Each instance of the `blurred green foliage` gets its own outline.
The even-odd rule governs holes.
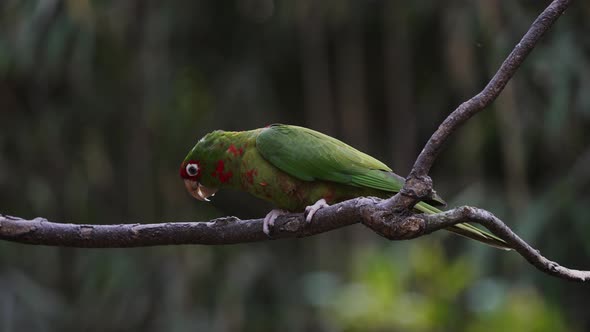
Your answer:
[[[557,309],[546,303],[536,291],[528,286],[512,287],[501,281],[474,275],[477,268],[464,257],[450,261],[437,241],[428,243],[424,242],[405,250],[396,246],[366,248],[354,255],[350,280],[343,282],[335,275],[327,272],[310,274],[306,284],[311,301],[323,310],[326,320],[335,326],[337,330],[354,331],[380,331],[384,330],[425,331],[442,330],[489,331],[508,330],[531,331],[568,331],[567,325]]]
[[[239,193],[220,192],[211,205],[195,201],[186,193],[176,173],[180,162],[199,137],[214,129],[243,130],[278,122],[306,125],[340,138],[387,162],[404,176],[424,142],[449,111],[481,89],[547,2],[493,0],[399,3],[392,1],[275,1],[271,0],[187,1],[4,0],[0,2],[0,213],[70,222],[103,223],[203,220],[218,216],[262,217],[271,206]],[[443,232],[408,242],[390,243],[358,225],[311,238],[219,247],[191,246],[101,250],[36,247],[0,242],[0,331],[500,331],[581,331],[590,329],[586,306],[590,293],[587,287],[551,278],[535,270],[518,255],[495,250]],[[452,205],[471,204],[491,210],[551,258],[571,267],[589,268],[590,134],[590,41],[588,37],[590,4],[576,1],[537,47],[491,109],[476,117],[454,136],[432,171],[437,190]]]

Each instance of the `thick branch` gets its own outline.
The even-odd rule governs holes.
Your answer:
[[[262,232],[263,219],[241,220],[235,217],[225,217],[206,222],[173,222],[153,224],[135,224],[99,225],[55,223],[42,218],[28,220],[0,214],[0,239],[28,244],[90,248],[107,248],[191,244],[220,245],[260,241],[285,238],[304,237],[326,232],[360,222],[377,233],[391,240],[400,240],[416,238],[462,222],[471,222],[480,224],[491,230],[494,234],[506,240],[517,252],[538,269],[548,274],[564,279],[576,281],[590,281],[590,271],[583,271],[568,269],[542,256],[539,251],[530,246],[507,227],[503,222],[487,211],[471,207],[461,207],[437,214],[403,215],[385,207],[382,200],[375,198],[357,198],[325,208],[317,212],[312,223],[306,223],[302,214],[293,214],[280,217],[276,220],[271,239]]]
[[[4,240],[28,244],[88,248],[112,248],[166,245],[194,244],[217,245],[242,243],[284,238],[305,237],[325,232],[359,222],[361,219],[360,214],[364,206],[374,205],[374,200],[370,198],[357,198],[320,210],[314,217],[314,222],[308,225],[304,221],[302,214],[292,214],[279,217],[276,221],[270,238],[262,232],[263,219],[242,220],[235,217],[224,217],[205,222],[172,222],[149,224],[113,224],[103,225],[58,223],[39,218],[29,220],[0,214],[0,240]]]

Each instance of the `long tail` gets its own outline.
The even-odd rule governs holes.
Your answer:
[[[457,224],[446,229],[457,234],[467,237],[497,248],[505,250],[513,250],[506,242],[498,237],[488,232],[482,230],[468,223],[460,223],[462,224]],[[419,202],[415,207],[419,211],[429,214],[433,214],[442,212],[442,211],[428,204],[423,202]]]

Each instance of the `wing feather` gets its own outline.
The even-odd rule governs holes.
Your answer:
[[[403,178],[395,175],[389,167],[380,161],[332,137],[304,127],[276,124],[262,130],[256,141],[256,146],[261,155],[272,164],[283,171],[303,181],[326,180],[361,187],[365,187],[394,192],[399,191],[404,182]]]

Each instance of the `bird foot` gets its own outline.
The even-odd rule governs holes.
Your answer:
[[[265,217],[263,223],[263,232],[268,236],[270,236],[270,230],[274,225],[275,220],[280,216],[283,215],[288,214],[289,212],[285,210],[279,209],[272,209]]]
[[[306,221],[307,223],[311,223],[312,219],[316,212],[323,208],[328,207],[329,207],[329,204],[327,204],[326,200],[322,198],[312,205],[306,207],[305,211]]]

